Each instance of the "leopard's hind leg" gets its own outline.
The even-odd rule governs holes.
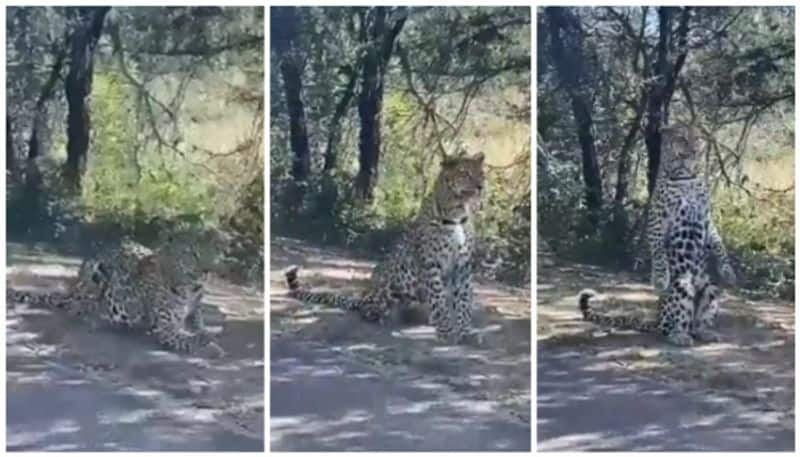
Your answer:
[[[659,315],[659,324],[668,341],[675,345],[685,347],[693,345],[694,341],[690,332],[694,314],[695,289],[691,274],[684,274],[673,282],[665,293]]]
[[[707,274],[703,273],[695,280],[696,285],[697,295],[695,299],[695,314],[692,323],[691,333],[697,340],[705,342],[717,342],[721,340],[720,334],[713,330],[716,325],[716,320],[719,309],[719,289],[711,283]]]

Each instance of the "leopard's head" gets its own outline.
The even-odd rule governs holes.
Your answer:
[[[438,207],[441,212],[450,216],[461,217],[459,213],[463,213],[465,217],[477,207],[482,197],[485,180],[484,165],[484,154],[480,153],[471,157],[457,157],[444,159],[441,165],[441,170],[437,178],[434,190]]]
[[[108,287],[113,279],[113,274],[110,268],[102,262],[95,259],[88,259],[83,261],[79,269],[78,276],[72,287],[73,293],[77,293],[83,296],[94,297],[100,297]]]
[[[694,128],[687,124],[677,122],[661,129],[662,140],[660,166],[662,175],[671,180],[683,180],[696,178],[702,174],[702,155],[698,146]]]
[[[217,269],[220,261],[221,243],[214,231],[207,230],[198,232],[183,232],[166,234],[162,237],[156,252],[163,267],[188,276],[190,280],[196,280]]]

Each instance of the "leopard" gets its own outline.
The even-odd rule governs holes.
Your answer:
[[[719,275],[728,283],[735,283],[736,277],[726,249],[711,217],[710,195],[706,181],[702,176],[700,154],[693,127],[685,123],[677,122],[661,129],[662,152],[653,195],[653,205],[647,227],[652,263],[651,282],[658,295],[658,319],[645,321],[634,317],[608,318],[591,309],[590,302],[595,293],[589,289],[579,294],[579,307],[585,320],[609,326],[649,332],[661,332],[673,345],[690,346],[696,341],[719,341],[719,335],[712,330],[719,308],[718,302],[719,288],[711,283],[708,274],[708,260],[711,253],[716,257]]]
[[[70,284],[66,291],[55,291],[44,293],[36,293],[29,291],[16,289],[11,287],[6,287],[6,304],[19,303],[24,303],[35,307],[61,310],[75,317],[80,317],[86,314],[88,310],[96,309],[98,303],[102,300],[103,286],[110,277],[110,272],[98,263],[85,260],[80,265],[77,276]]]
[[[451,156],[443,159],[432,190],[423,200],[420,209],[408,229],[389,250],[386,256],[373,267],[368,287],[356,296],[308,290],[299,283],[297,265],[290,266],[284,273],[290,297],[306,302],[330,306],[358,313],[364,320],[382,325],[397,321],[400,314],[410,309],[424,310],[427,314],[427,322],[435,329],[437,340],[459,343],[472,332],[472,309],[474,305],[474,288],[472,276],[473,256],[476,236],[474,221],[485,182],[484,154]]]
[[[114,327],[135,330],[154,336],[160,345],[170,350],[187,353],[205,351],[218,357],[225,354],[205,327],[201,303],[204,297],[202,281],[204,274],[199,267],[196,249],[189,243],[172,243],[153,250],[131,240],[124,240],[118,245],[102,249],[95,255],[82,261],[77,279],[66,293],[36,294],[11,290],[11,298],[17,301],[26,301],[66,310],[69,315],[90,321],[94,324],[105,323]]]
[[[711,216],[710,194],[707,182],[703,177],[701,154],[697,145],[695,129],[691,124],[677,122],[671,126],[661,129],[662,151],[653,194],[653,207],[648,218],[647,235],[651,259],[651,282],[656,291],[665,291],[671,283],[670,275],[679,275],[689,272],[694,275],[705,269],[709,253],[713,253],[722,279],[729,284],[736,283],[736,276],[723,241]]]
[[[579,308],[585,321],[619,330],[634,330],[639,332],[660,335],[666,337],[668,341],[677,346],[692,346],[695,341],[706,342],[720,342],[720,335],[713,330],[719,310],[720,288],[710,282],[707,273],[696,278],[686,275],[679,276],[670,287],[670,293],[659,295],[657,319],[647,319],[632,315],[610,316],[596,311],[592,306],[600,294],[592,289],[585,289],[578,294]],[[606,304],[612,306],[619,305],[621,300],[610,298]]]

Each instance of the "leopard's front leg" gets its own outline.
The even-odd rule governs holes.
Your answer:
[[[472,280],[472,273],[470,261],[470,257],[467,255],[462,258],[455,268],[453,275],[453,282],[451,286],[453,293],[452,308],[452,316],[454,320],[454,330],[457,340],[462,340],[465,336],[469,335],[472,329],[472,313],[474,305],[474,290]]]
[[[669,273],[669,265],[667,257],[666,235],[669,229],[668,222],[666,215],[666,209],[667,203],[664,196],[665,191],[659,181],[654,191],[652,207],[648,216],[647,227],[647,237],[649,245],[651,264],[651,283],[657,292],[665,292],[669,287],[672,279]]]
[[[443,269],[441,263],[435,260],[427,260],[424,265],[425,277],[423,281],[424,298],[430,308],[429,319],[429,324],[435,328],[437,336],[440,340],[450,340],[453,336],[453,327],[450,313],[447,306],[448,301],[443,274]]]

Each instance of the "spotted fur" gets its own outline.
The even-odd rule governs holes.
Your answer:
[[[643,321],[633,317],[608,318],[592,310],[589,303],[593,293],[584,292],[579,297],[579,304],[585,320],[608,326],[633,329],[645,332],[660,332],[676,345],[690,346],[694,339],[709,341],[719,338],[712,330],[718,309],[718,288],[710,284],[707,272],[709,254],[715,254],[722,278],[731,283],[735,282],[735,276],[725,248],[712,220],[708,186],[702,177],[700,154],[696,145],[692,128],[681,123],[662,130],[662,155],[653,196],[653,205],[648,223],[648,236],[652,265],[651,281],[660,297],[658,317],[655,321]]]
[[[358,312],[365,320],[386,323],[397,312],[413,305],[423,305],[429,312],[427,318],[441,340],[459,341],[471,331],[473,298],[472,257],[475,242],[474,211],[478,208],[484,183],[483,153],[473,157],[447,159],[443,163],[432,192],[424,201],[420,211],[410,229],[390,251],[387,257],[373,268],[369,287],[359,296],[348,296],[343,294],[310,291],[303,288],[297,278],[298,267],[291,267],[285,274],[290,296],[306,302],[317,303]]]
[[[660,296],[658,300],[658,312],[656,318],[644,318],[632,315],[610,316],[594,309],[593,304],[599,295],[595,290],[585,289],[579,293],[578,304],[584,320],[601,326],[622,330],[633,330],[645,333],[662,335],[670,342],[679,346],[692,346],[695,340],[705,342],[719,341],[719,335],[713,330],[719,308],[719,289],[708,281],[707,276],[701,274],[696,281],[688,275],[682,275],[669,288],[669,293]],[[617,299],[606,299],[606,306],[618,305]]]
[[[221,355],[222,351],[205,328],[201,305],[203,297],[202,284],[199,280],[203,274],[197,272],[196,258],[191,248],[173,246],[154,251],[132,241],[124,241],[121,245],[101,250],[96,256],[83,260],[77,279],[67,293],[34,294],[10,289],[7,298],[66,310],[72,315],[117,326],[141,331],[154,336],[161,345],[168,349],[180,352],[193,352],[210,346],[212,353]]]

